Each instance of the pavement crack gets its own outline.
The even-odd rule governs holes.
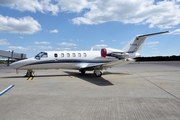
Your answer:
[[[150,83],[162,90],[173,97],[179,100],[180,100],[180,98],[179,98],[173,94],[163,88],[149,80],[143,76],[142,76],[137,73],[136,74],[143,78]]]

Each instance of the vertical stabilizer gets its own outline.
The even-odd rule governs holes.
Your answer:
[[[141,35],[137,36],[125,46],[122,50],[127,53],[138,53],[141,49],[144,44],[145,41],[147,37],[161,34],[167,33],[170,31],[166,31],[164,32],[160,32],[149,34]]]

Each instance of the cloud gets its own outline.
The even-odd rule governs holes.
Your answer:
[[[0,3],[1,6],[11,7],[9,8],[21,11],[28,11],[36,13],[38,11],[42,13],[52,13],[52,15],[57,15],[60,11],[73,12],[77,12],[77,13],[81,12],[84,8],[88,8],[89,4],[90,3],[86,1],[88,0],[24,0],[1,0]]]
[[[51,46],[28,46],[27,45],[26,50],[31,50],[29,51],[36,50],[40,51],[41,49],[41,51],[46,50],[44,51],[49,50],[53,50],[53,47]]]
[[[151,45],[156,45],[160,43],[157,41],[153,42],[149,42],[146,44]]]
[[[10,45],[10,43],[5,39],[0,39],[0,46]]]
[[[155,49],[157,49],[155,47],[157,46],[155,45],[151,45],[147,47]]]
[[[18,10],[21,11],[28,11],[36,13],[34,12],[39,11],[43,13],[49,12],[53,14],[53,15],[57,15],[58,11],[59,13],[59,8],[58,1],[50,0],[1,0],[0,3],[1,6],[6,6],[11,8],[12,9]]]
[[[147,43],[148,47],[155,50],[156,49],[158,49],[156,47],[158,43],[159,45],[159,42],[157,41],[154,42],[149,42]]]
[[[50,44],[50,43],[45,41],[39,42],[35,41],[37,42],[34,42],[34,44]]]
[[[51,46],[29,46],[25,47],[19,46],[9,46],[8,48],[12,50],[16,50],[25,51],[32,50],[30,51],[35,50],[51,50],[54,48]]]
[[[123,42],[122,40],[121,44],[125,44],[124,40]]]
[[[180,34],[180,29],[176,29],[176,30],[170,32],[169,34]]]
[[[27,48],[20,46],[9,46],[8,48],[12,50],[24,50],[22,51],[27,50],[29,50]]]
[[[29,16],[21,18],[18,19],[6,16],[4,16],[0,15],[0,32],[5,33],[13,33],[28,34],[32,34],[37,32],[41,30],[41,25],[35,20],[31,17]]]
[[[39,50],[39,49],[44,50],[52,50],[54,48],[51,46],[35,46],[32,48]]]
[[[63,51],[68,51],[72,49],[70,48],[56,48],[56,50]]]
[[[59,4],[62,11],[73,12],[77,12],[78,13],[82,11],[83,9],[88,8],[89,8],[89,4],[91,3],[86,0],[59,0]]]
[[[58,43],[59,46],[61,46],[61,48],[56,48],[56,50],[60,50],[65,51],[63,50],[68,51],[66,50],[76,49],[77,47],[76,48],[77,44],[65,42],[61,42],[63,43]]]
[[[76,47],[77,45],[73,43],[61,42],[63,43],[59,43],[58,45],[64,47]]]
[[[84,13],[83,15],[72,19],[72,23],[80,25],[81,24],[88,24],[90,25],[95,24],[106,23],[104,22],[115,21],[120,22],[126,24],[148,24],[150,29],[151,28],[159,28],[163,29],[167,28],[171,28],[179,24],[180,24],[180,9],[178,1],[173,0],[169,1],[168,0],[155,2],[154,0],[142,0],[144,1],[138,0],[128,0],[130,1],[122,0],[106,0],[106,3],[102,0],[97,0],[95,1],[89,1],[88,6],[89,4],[89,10]]]
[[[105,42],[105,40],[100,40],[100,42]]]
[[[58,30],[54,29],[55,30],[50,30],[50,33],[58,33]]]
[[[105,3],[104,0],[24,0],[1,0],[0,5],[3,6],[9,7],[16,10],[23,11],[37,12],[38,11],[42,13],[50,13],[53,15],[58,15],[59,12],[71,12],[78,13],[78,17],[76,17],[71,20],[73,24],[81,25],[82,24],[86,24],[90,25],[94,24],[98,24],[115,21],[115,22],[119,22],[125,24],[137,24],[148,25],[150,29],[151,28],[158,28],[163,29],[168,28],[172,28],[175,26],[180,24],[180,1],[178,0],[163,0],[159,1],[155,0],[108,0]]]
[[[98,45],[94,45],[92,48],[96,49],[100,49],[106,47],[108,47],[108,45],[102,44],[96,44]]]
[[[21,36],[19,36],[20,39],[25,39]]]

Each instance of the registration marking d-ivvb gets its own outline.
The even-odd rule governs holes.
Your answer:
[[[15,86],[13,85],[11,85],[5,89],[1,92],[0,91],[0,96],[1,96],[11,89],[11,88]]]

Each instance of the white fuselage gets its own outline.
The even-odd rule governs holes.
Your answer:
[[[33,58],[31,58],[15,62],[10,65],[12,68],[22,70],[27,70],[46,69],[61,69],[59,68],[66,69],[74,69],[78,70],[89,66],[93,66],[110,62],[114,61],[118,61],[119,59],[112,57],[105,57],[107,58],[101,57],[100,51],[46,51],[47,55],[41,57],[40,59],[36,56]]]

